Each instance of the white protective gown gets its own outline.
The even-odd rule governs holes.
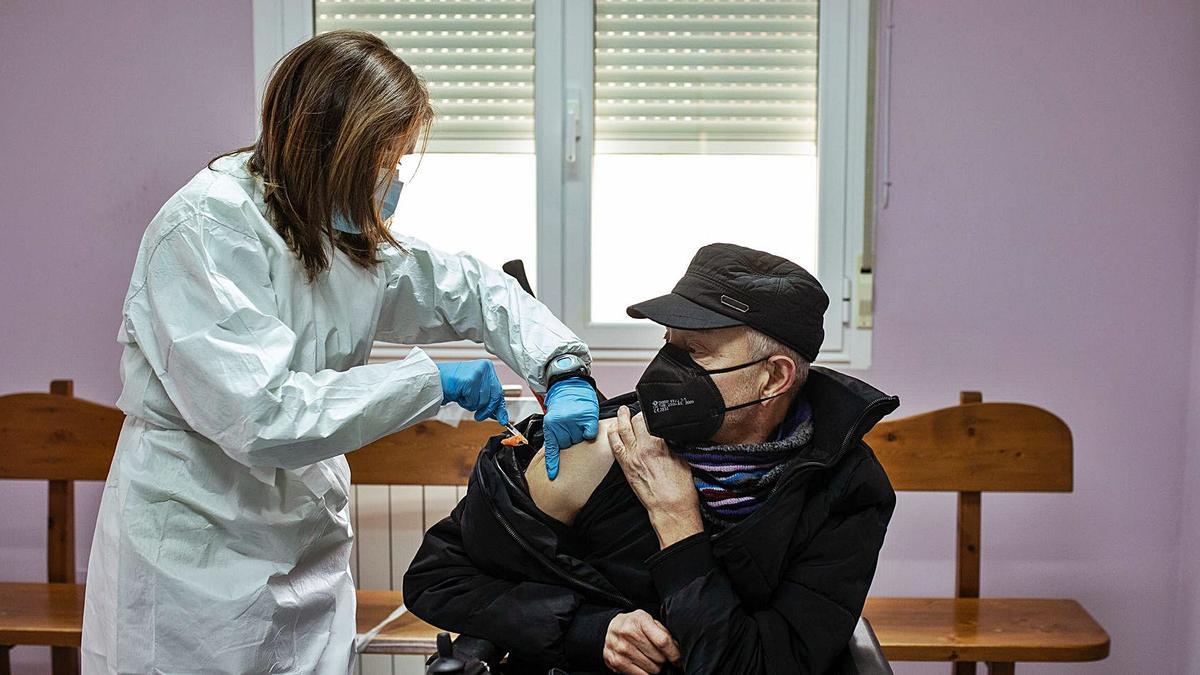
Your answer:
[[[510,278],[466,255],[447,255],[411,238],[381,251],[382,263],[368,271],[336,252],[330,269],[310,284],[301,263],[267,221],[259,182],[244,172],[245,155],[234,155],[207,167],[166,203],[144,235],[123,309],[120,409],[128,414],[104,490],[88,570],[82,646],[83,672],[345,673],[351,661],[355,624],[355,593],[350,573],[349,470],[344,454],[437,413],[443,397],[437,367],[419,348],[402,361],[365,365],[373,340],[420,344],[462,339],[480,342],[541,390],[545,365],[554,355],[570,352],[588,358],[585,344]]]

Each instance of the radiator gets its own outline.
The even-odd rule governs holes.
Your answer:
[[[419,547],[425,530],[448,515],[458,501],[465,494],[466,486],[392,486],[356,485],[351,488],[351,509],[355,538],[351,561],[351,568],[357,587],[372,589],[401,589],[403,576]],[[417,655],[368,655],[359,656],[359,674],[364,675],[423,675],[425,657]],[[533,398],[508,399],[507,406],[512,420],[517,421],[541,409]],[[471,414],[452,404],[442,408],[436,419],[449,424],[456,424]],[[497,425],[497,434],[503,430]]]

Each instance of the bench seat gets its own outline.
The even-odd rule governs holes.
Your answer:
[[[991,598],[980,599],[869,597],[864,610],[888,659],[904,661],[1003,661],[1013,662],[1093,661],[1105,658],[1109,652],[1109,636],[1075,600]],[[73,584],[0,583],[0,644],[79,647],[85,587]],[[380,632],[365,653],[426,654],[434,652],[437,629],[407,613]],[[359,590],[357,620],[359,633],[368,631],[404,601],[399,591]]]
[[[1109,655],[1109,636],[1078,602],[1068,599],[1018,598],[946,598],[868,597],[863,614],[869,620],[888,659],[894,661],[1054,662],[1096,661]]]
[[[0,645],[29,645],[75,647],[80,645],[84,598],[84,586],[64,583],[6,583],[0,583]]]

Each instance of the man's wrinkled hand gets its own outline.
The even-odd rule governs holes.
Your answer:
[[[678,646],[664,626],[642,609],[616,615],[610,622],[605,639],[603,654],[605,665],[613,671],[627,675],[648,675],[661,672],[662,666],[668,663],[677,664],[681,663],[681,654]]]
[[[662,548],[703,530],[698,497],[689,466],[682,459],[670,452],[663,440],[650,434],[641,414],[631,416],[629,409],[623,405],[618,411],[618,424],[608,432],[610,447],[632,490],[646,509]]]

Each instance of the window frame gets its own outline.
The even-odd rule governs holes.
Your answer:
[[[537,179],[537,261],[538,289],[538,298],[588,343],[597,362],[646,363],[661,345],[661,328],[650,325],[602,324],[587,321],[590,292],[590,240],[594,54],[594,4],[561,0],[535,0],[534,142]],[[870,308],[869,283],[862,283],[859,260],[865,241],[869,138],[871,0],[820,3],[818,73],[818,272],[831,300],[825,319],[826,338],[816,364],[855,369],[870,367],[872,330],[869,309],[864,316],[855,316],[854,307]],[[256,113],[271,66],[288,51],[314,34],[314,0],[255,0],[253,14]],[[435,359],[469,359],[489,356],[479,345],[462,341],[423,348]],[[378,343],[373,351],[372,361],[404,357],[410,347]],[[566,161],[575,127],[579,135],[574,162]]]

